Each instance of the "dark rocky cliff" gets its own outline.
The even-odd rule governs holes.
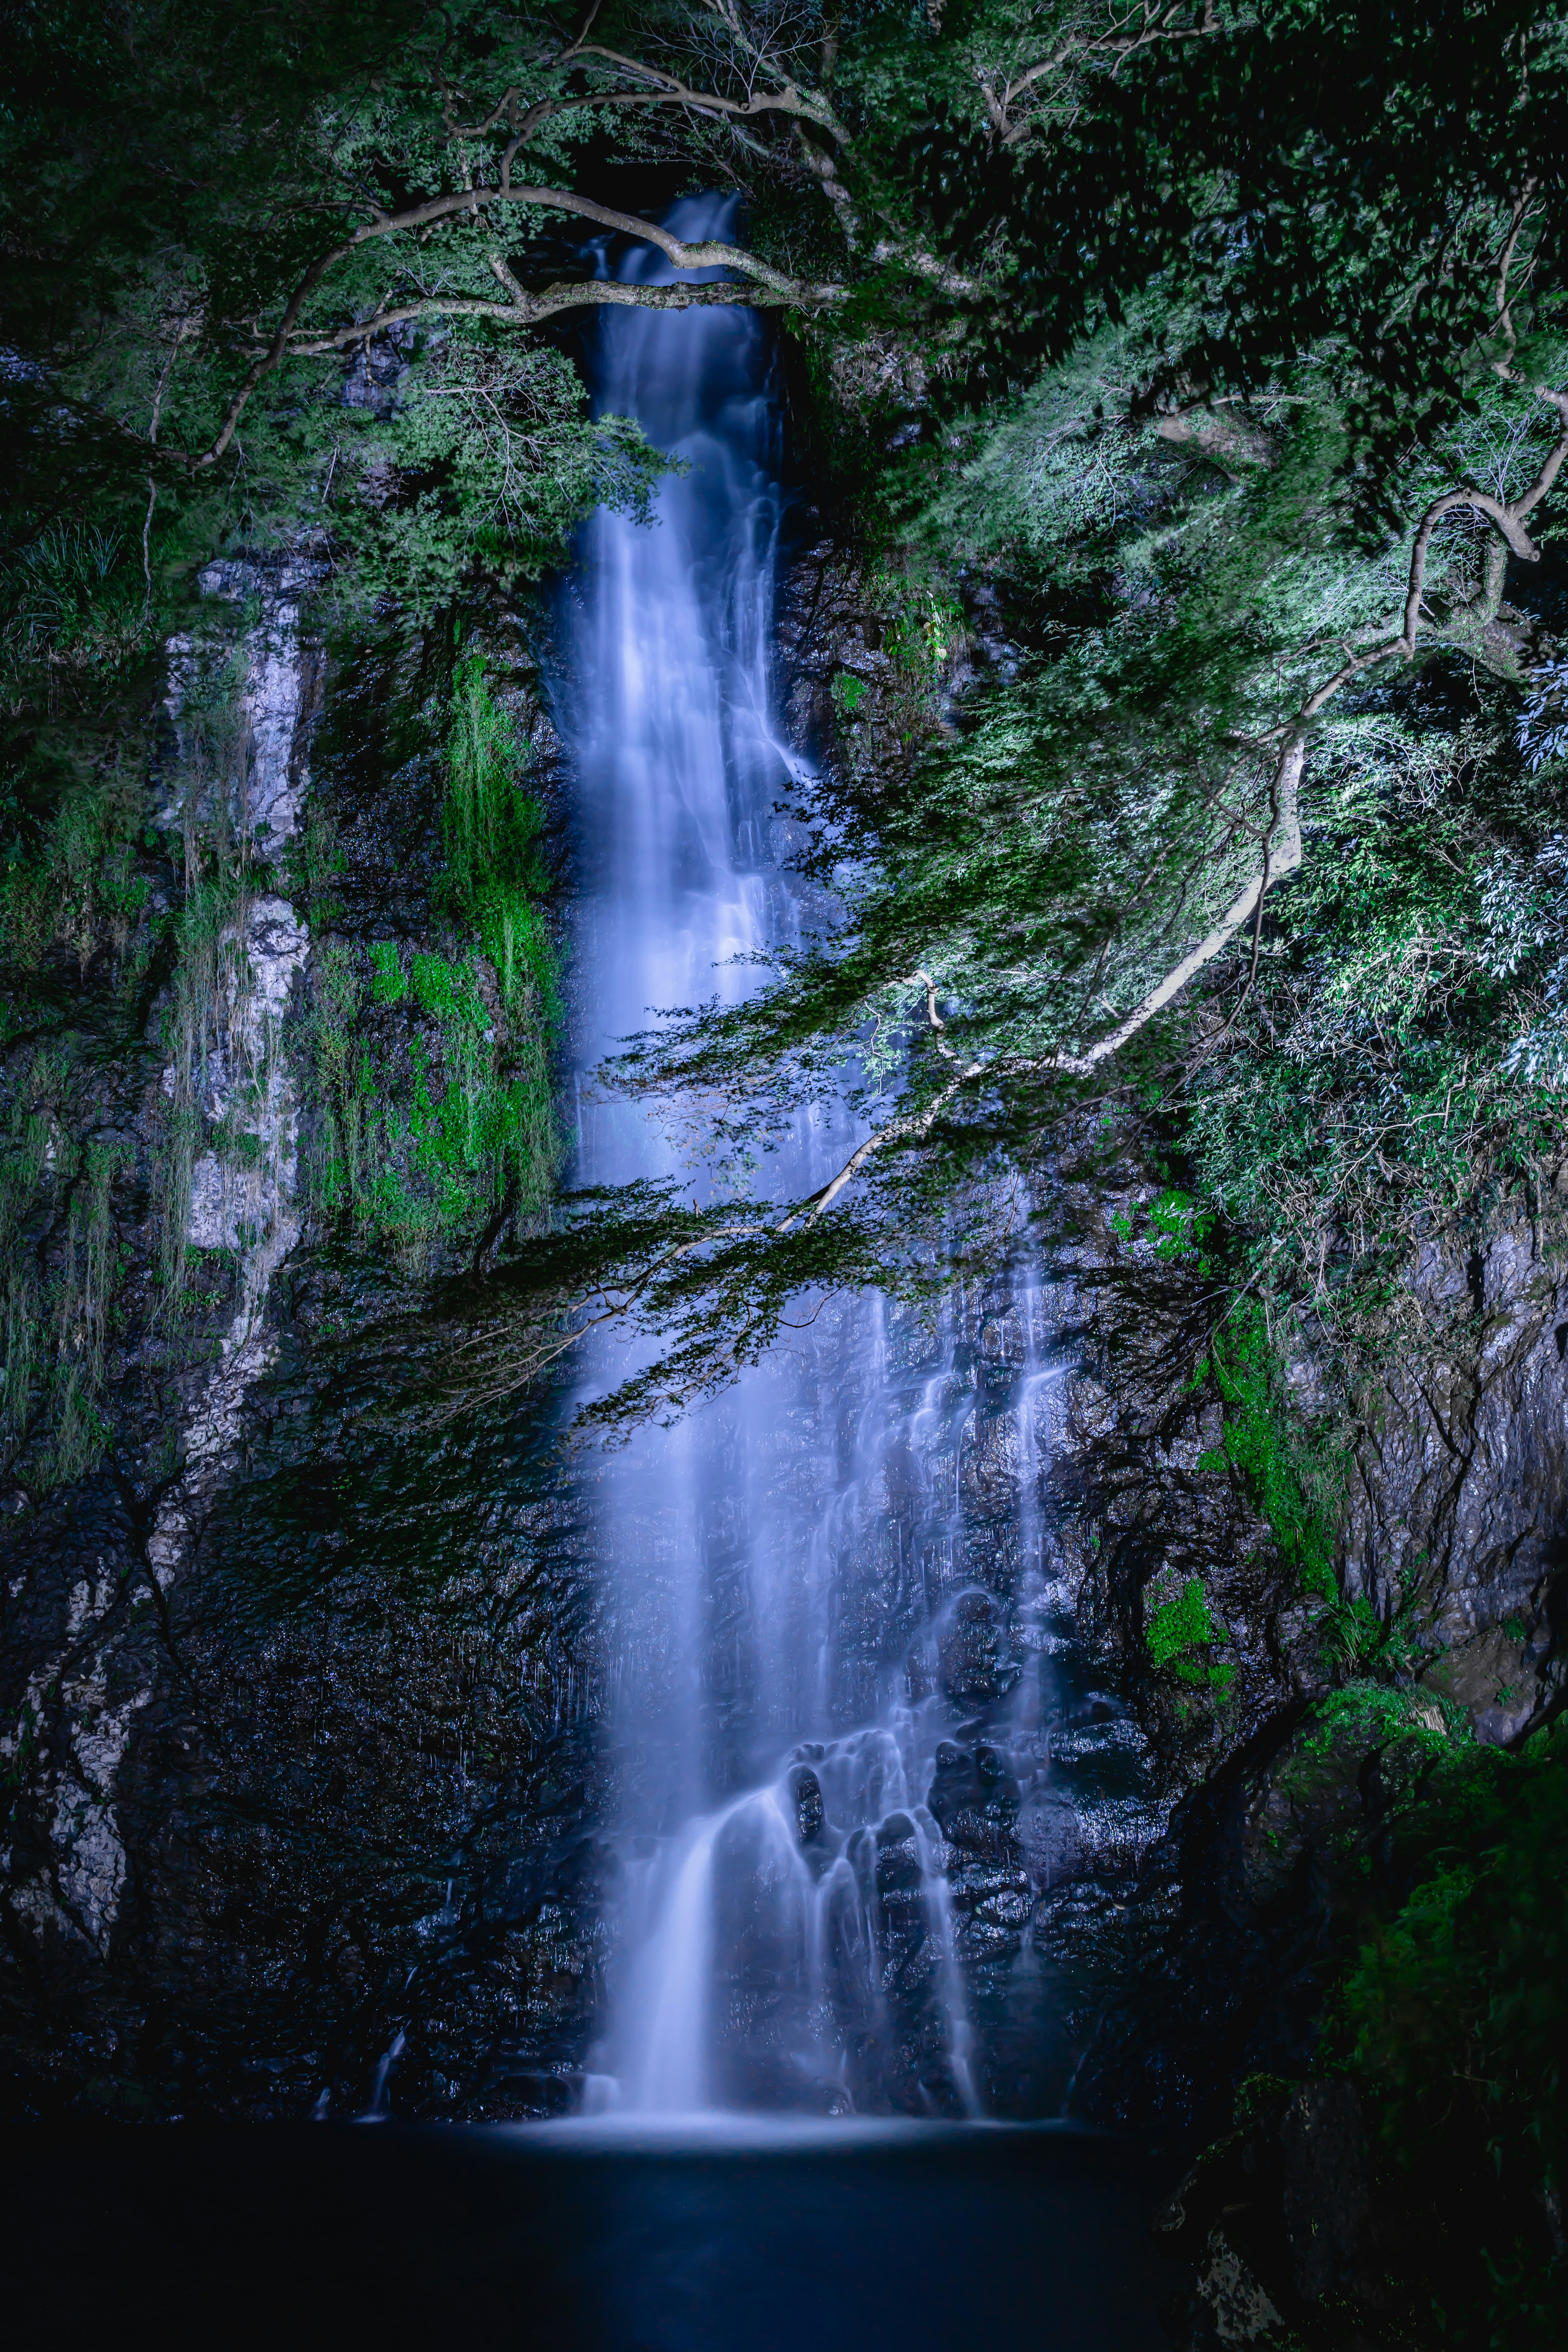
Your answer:
[[[570,1526],[539,1456],[541,1413],[494,1416],[483,1434],[385,1415],[388,1350],[406,1387],[420,1302],[499,1237],[499,1214],[397,1235],[345,1223],[322,1194],[325,1046],[376,1057],[377,1087],[395,1095],[441,1056],[440,1022],[365,994],[363,973],[447,945],[439,803],[453,651],[445,635],[326,651],[303,617],[296,582],[275,569],[216,583],[254,615],[222,648],[235,677],[216,775],[182,699],[180,648],[145,794],[135,926],[120,940],[49,944],[26,985],[38,1025],[13,1029],[5,1065],[12,1129],[46,1136],[14,1233],[47,1300],[68,1289],[85,1244],[100,1260],[90,1469],[71,1478],[51,1395],[12,1427],[3,1605],[5,1717],[5,2075],[13,2112],[259,2116],[361,2110],[382,2095],[399,2031],[406,2097],[422,2110],[484,2114],[538,2110],[535,2081],[575,2054],[588,1977],[581,1827],[592,1743]],[[182,851],[191,871],[228,859],[207,997],[188,1018],[169,923]],[[528,656],[502,626],[490,667],[547,791],[552,742]]]
[[[1568,1522],[1568,1286],[1562,1246],[1568,1158],[1442,1226],[1436,1220],[1395,1276],[1352,1365],[1310,1311],[1259,1344],[1251,1392],[1208,1360],[1227,1294],[1169,1209],[1172,1136],[1129,1100],[1110,1118],[1053,1135],[1050,1157],[1033,1171],[1043,1247],[1076,1369],[1064,1391],[1041,1496],[1079,1676],[1103,1696],[1055,1726],[1052,1749],[1068,1830],[1032,1854],[1036,1950],[1058,1965],[1058,2018],[1074,2053],[1072,2111],[1106,2124],[1172,2126],[1211,2145],[1160,2224],[1165,2250],[1197,2267],[1198,2287],[1176,2329],[1193,2346],[1426,2342],[1437,2309],[1486,2309],[1521,2341],[1551,2340],[1552,2322],[1507,2284],[1563,2253],[1560,2209],[1505,2150],[1508,2125],[1482,2094],[1411,2142],[1413,2105],[1352,2066],[1331,2012],[1346,1973],[1446,1859],[1465,1870],[1467,1822],[1486,1754],[1520,1755],[1559,1717]],[[831,738],[873,803],[909,696],[862,582],[825,546],[806,563],[798,605],[795,709]],[[1132,1762],[1140,1837],[1091,1839],[1072,1759],[1096,1711]],[[969,681],[1024,658],[1027,622],[985,578],[972,582],[967,641],[945,671],[946,710],[959,715]],[[1437,2073],[1463,2063],[1458,2011],[1436,2028]],[[1269,1452],[1282,1456],[1295,1502],[1281,1514]],[[1310,1491],[1331,1498],[1315,1537],[1310,1519]]]
[[[1344,2069],[1345,2038],[1324,2031],[1343,1972],[1433,1870],[1464,1853],[1468,1743],[1521,1750],[1561,1707],[1568,1373],[1562,1339],[1568,1286],[1543,1233],[1563,1178],[1557,1171],[1543,1210],[1422,1254],[1399,1309],[1413,1334],[1387,1349],[1358,1399],[1359,1429],[1333,1428],[1310,1357],[1294,1363],[1298,1396],[1320,1406],[1319,1444],[1344,1446],[1346,1509],[1339,1535],[1339,1599],[1328,1609],[1310,1594],[1237,1475],[1219,1476],[1213,1446],[1221,1411],[1178,1377],[1184,1340],[1180,1288],[1116,1279],[1076,1407],[1072,1465],[1085,1505],[1079,1607],[1121,1658],[1125,1687],[1164,1760],[1178,1802],[1128,1908],[1121,1979],[1100,2015],[1074,2084],[1079,2112],[1106,2121],[1173,2123],[1215,2137],[1160,2223],[1167,2251],[1199,2266],[1184,2340],[1195,2346],[1425,2342],[1435,2304],[1483,2308],[1499,2292],[1480,2249],[1509,2248],[1522,2270],[1552,2257],[1559,2222],[1503,2166],[1500,2115],[1451,2109],[1420,2145],[1376,2073]],[[1216,1706],[1148,1668],[1149,1594],[1173,1570],[1201,1575],[1237,1672]],[[1441,2038],[1464,2032],[1458,2013],[1436,2030],[1438,2067],[1465,2063]]]
[[[226,768],[199,779],[177,672],[149,782],[140,911],[121,940],[47,948],[37,1027],[14,1029],[5,1061],[15,1133],[39,1139],[14,1241],[90,1329],[99,1460],[77,1477],[55,1417],[14,1428],[4,1588],[8,1826],[3,2021],[12,2111],[253,2117],[367,2109],[482,2119],[545,2113],[571,2099],[598,2000],[593,1597],[547,1395],[471,1423],[415,1411],[418,1357],[450,1336],[424,1311],[440,1283],[483,1271],[519,1205],[409,1233],[331,1213],[318,1180],[338,1022],[395,1093],[440,1030],[374,978],[452,941],[441,890],[440,766],[456,651],[440,635],[325,654],[283,573],[254,579]],[[1146,1125],[1077,1133],[1037,1172],[1041,1260],[1077,1369],[1064,1386],[1040,1497],[1067,1628],[1053,1798],[1020,1811],[1005,1773],[956,1755],[940,1801],[967,1873],[960,1910],[997,1948],[979,1971],[1021,2109],[1071,2090],[1080,2114],[1221,2137],[1165,2221],[1172,2251],[1201,2262],[1194,2342],[1348,2341],[1335,2327],[1383,2325],[1412,2226],[1362,2092],[1319,2071],[1323,1990],[1352,1911],[1346,1889],[1455,1740],[1518,1746],[1555,1714],[1567,1510],[1568,1293],[1552,1242],[1568,1163],[1480,1232],[1433,1240],[1404,1280],[1382,1352],[1354,1399],[1332,1398],[1309,1328],[1285,1370],[1297,1442],[1342,1457],[1336,1588],[1313,1593],[1225,1435],[1235,1401],[1199,1377],[1215,1290],[1191,1254],[1161,1247]],[[825,541],[796,565],[782,643],[794,725],[847,761],[874,757],[861,719],[908,696],[855,570]],[[216,928],[212,986],[193,1034],[158,927],[176,892],[172,857],[226,828],[255,851]],[[554,749],[529,646],[499,623],[486,640],[497,690],[548,798]],[[1048,2054],[1023,2049],[1042,2011],[1007,2021],[1022,1906],[1054,2010]],[[1017,1365],[1004,1306],[978,1299],[964,1331],[975,1381]],[[983,583],[950,691],[1009,653],[1005,622]],[[1013,1423],[997,1414],[966,1468],[978,1524],[1006,1450]],[[1151,1636],[1195,1580],[1205,1615],[1181,1641]]]

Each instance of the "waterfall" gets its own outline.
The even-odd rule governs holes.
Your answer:
[[[1015,1832],[1026,1792],[1048,1768],[1045,1703],[1052,1643],[1037,1631],[1014,1657],[1018,1607],[1042,1609],[1044,1538],[1032,1499],[1020,1507],[1020,1464],[1035,1484],[1037,1402],[1052,1371],[1041,1357],[1038,1286],[1003,1269],[989,1295],[958,1301],[934,1337],[877,1299],[832,1301],[805,1333],[673,1430],[649,1429],[598,1463],[586,1485],[601,1573],[616,1797],[606,1889],[608,2018],[588,2081],[588,2105],[650,2116],[742,2108],[963,2117],[990,2105],[986,2023],[1016,2016],[1036,1889]],[[681,465],[660,487],[651,524],[600,514],[574,593],[563,720],[579,782],[584,880],[576,940],[579,1070],[657,1014],[752,985],[744,958],[800,922],[790,880],[773,860],[773,807],[794,765],[772,711],[773,598],[783,501],[768,326],[748,309],[605,310],[599,331],[595,398],[602,412],[633,415]],[[699,1152],[584,1084],[578,1148],[580,1181],[679,1172],[700,1197],[709,1180]],[[784,1181],[803,1185],[845,1145],[843,1111],[825,1102]],[[687,239],[730,234],[731,200],[706,197],[676,205],[668,224]],[[640,247],[623,272],[661,281],[674,273]]]
[[[784,775],[768,719],[773,562],[780,513],[763,327],[751,311],[704,308],[688,312],[611,311],[600,327],[599,411],[635,416],[683,468],[661,486],[651,528],[604,510],[595,518],[585,568],[588,594],[574,634],[575,733],[585,883],[577,958],[593,993],[578,1051],[588,1065],[655,1012],[741,992],[733,960],[762,949],[769,932],[763,871],[738,855],[739,840],[757,838]],[[590,1104],[581,1134],[580,1173],[584,1181],[614,1181],[671,1165],[638,1111]],[[663,281],[677,276],[652,249],[637,249],[623,274]],[[677,208],[678,232],[706,236],[715,207],[699,201]]]

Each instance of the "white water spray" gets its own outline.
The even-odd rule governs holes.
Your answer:
[[[675,1431],[644,1431],[593,1484],[613,1686],[619,1811],[610,2015],[585,2104],[653,2118],[740,2108],[963,2116],[983,2108],[966,1950],[995,1977],[1020,1942],[985,1909],[1019,1901],[1004,1814],[982,1774],[985,1719],[1008,1690],[990,1586],[1009,1580],[1017,1508],[981,1559],[968,1519],[983,1395],[947,1333],[920,1357],[880,1300],[836,1304],[793,1354],[756,1369]],[[606,514],[594,527],[574,642],[574,707],[566,715],[580,781],[586,880],[576,950],[586,989],[577,1056],[584,1070],[663,1010],[740,995],[751,981],[742,960],[798,927],[798,910],[771,856],[773,807],[798,764],[783,750],[772,707],[773,588],[782,515],[766,328],[750,310],[713,307],[679,313],[608,310],[600,327],[600,410],[634,415],[685,467],[661,485],[651,528]],[[700,1196],[707,1176],[633,1104],[600,1098],[583,1085],[578,1174],[593,1183],[679,1172]],[[729,200],[702,198],[676,206],[668,224],[688,239],[730,233]],[[846,1123],[828,1102],[802,1148],[841,1157]],[[625,274],[667,279],[663,261],[638,248]]]

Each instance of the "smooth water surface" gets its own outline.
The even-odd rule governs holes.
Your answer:
[[[950,2352],[1005,2342],[1037,2352],[1159,2352],[1159,2309],[1177,2275],[1151,2251],[1146,2216],[1169,2170],[1125,2145],[1054,2129],[903,2125],[630,2141],[507,2129],[292,2128],[37,2137],[4,2158],[7,2322],[16,2343],[96,2347],[128,2339],[169,2345],[477,2344],[590,2352]]]

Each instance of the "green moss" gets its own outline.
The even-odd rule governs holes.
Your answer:
[[[1343,1498],[1345,1470],[1311,1448],[1292,1420],[1284,1397],[1279,1362],[1261,1306],[1244,1298],[1212,1339],[1209,1359],[1195,1369],[1194,1388],[1212,1379],[1226,1406],[1221,1447],[1200,1457],[1200,1466],[1213,1471],[1227,1465],[1242,1477],[1285,1558],[1296,1566],[1304,1590],[1330,1601],[1337,1597],[1333,1538]]]
[[[447,778],[441,821],[446,863],[437,897],[450,924],[468,940],[417,949],[405,961],[396,942],[324,944],[315,958],[308,1034],[318,1116],[311,1181],[318,1206],[330,1220],[385,1243],[416,1267],[443,1245],[472,1235],[504,1201],[529,1215],[549,1201],[562,1158],[549,1055],[561,1006],[557,961],[542,902],[550,883],[542,851],[543,812],[520,779],[527,765],[510,720],[490,694],[482,655],[458,662],[449,706]]]
[[[443,830],[447,862],[444,893],[454,914],[475,930],[499,981],[504,1004],[520,1018],[531,1015],[547,1030],[553,1030],[561,1017],[558,961],[542,909],[552,884],[542,852],[544,812],[527,784],[528,755],[510,718],[489,690],[483,655],[473,654],[459,663],[454,681]]]
[[[1171,1664],[1172,1660],[1196,1644],[1206,1643],[1215,1638],[1217,1630],[1210,1612],[1201,1580],[1194,1576],[1188,1580],[1178,1596],[1157,1608],[1150,1622],[1148,1641],[1152,1661],[1157,1668]]]
[[[1568,1757],[1561,1736],[1539,1735],[1520,1759],[1472,1745],[1445,1760],[1427,1796],[1395,1830],[1397,1847],[1414,1860],[1415,1885],[1363,1943],[1331,2012],[1330,2042],[1340,2063],[1366,2084],[1388,2151],[1407,2172],[1480,2159],[1519,2216],[1518,2232],[1485,2248],[1489,2290],[1479,2307],[1448,2312],[1443,2338],[1513,2352],[1519,2345],[1561,2341],[1568,2323],[1568,2264],[1554,2251],[1543,2217],[1560,2200],[1568,2167]]]
[[[1191,1195],[1178,1188],[1168,1187],[1142,1212],[1147,1217],[1155,1261],[1166,1264],[1186,1260],[1194,1261],[1199,1271],[1207,1272],[1209,1262],[1203,1248],[1215,1221]],[[1126,1245],[1131,1245],[1137,1235],[1133,1216],[1121,1211],[1110,1217],[1110,1225]]]
[[[395,942],[387,941],[373,944],[367,952],[370,970],[369,990],[372,1001],[378,1005],[390,1005],[403,1001],[408,993],[408,982],[402,969],[397,947]]]
[[[36,1492],[84,1476],[103,1459],[112,1433],[101,1410],[106,1344],[122,1268],[112,1217],[112,1186],[129,1154],[117,1140],[71,1143],[62,1115],[70,1097],[71,1063],[64,1051],[32,1055],[25,1071],[26,1096],[14,1096],[0,1130],[0,1324],[5,1349],[0,1370],[0,1446],[23,1486]]]
[[[1188,1580],[1178,1594],[1156,1606],[1149,1622],[1146,1636],[1152,1664],[1157,1671],[1169,1671],[1188,1685],[1211,1689],[1222,1696],[1228,1692],[1234,1678],[1234,1666],[1226,1662],[1213,1664],[1194,1654],[1226,1638],[1211,1612],[1201,1580],[1195,1576]]]

